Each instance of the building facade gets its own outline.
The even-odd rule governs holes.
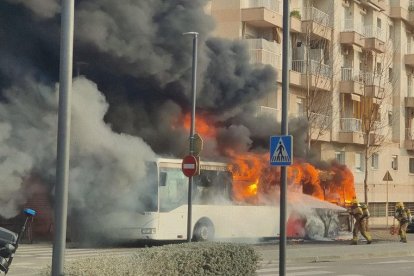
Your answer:
[[[389,214],[393,212],[394,202],[403,201],[414,211],[414,90],[413,82],[414,72],[414,0],[290,0],[290,6],[289,101],[288,108],[289,116],[304,117],[309,123],[309,146],[317,152],[321,160],[335,160],[348,166],[353,171],[358,199],[362,201],[367,198],[374,217],[385,217],[387,201]],[[205,9],[216,19],[215,36],[244,41],[249,52],[251,63],[259,66],[270,65],[276,70],[278,83],[267,97],[257,102],[258,111],[280,118],[281,104],[281,87],[283,11],[282,0],[211,0]],[[393,181],[383,181],[388,170]],[[368,181],[364,184],[366,173]]]

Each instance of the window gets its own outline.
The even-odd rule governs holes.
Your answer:
[[[409,173],[414,174],[414,158],[409,158]]]
[[[345,152],[343,151],[339,151],[335,152],[335,158],[338,163],[344,165],[345,163]]]
[[[393,155],[392,157],[391,168],[394,170],[398,170],[398,157],[397,155]]]
[[[297,109],[297,115],[300,116],[304,115],[304,99],[302,98],[298,98],[296,99]]]
[[[388,111],[388,125],[391,126],[392,126],[393,122],[393,116],[392,111]]]
[[[355,170],[357,171],[361,171],[359,172],[363,171],[363,154],[361,153],[355,153]]]
[[[376,74],[380,76],[382,75],[382,64],[379,62],[377,62],[376,69]]]
[[[388,69],[388,81],[391,83],[393,80],[393,71],[391,67],[389,68]]]
[[[380,29],[382,28],[382,22],[380,18],[377,18],[377,28]]]
[[[371,158],[371,168],[375,170],[378,169],[379,165],[379,155],[376,153],[374,153]]]

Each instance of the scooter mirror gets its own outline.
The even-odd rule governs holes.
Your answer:
[[[24,213],[29,216],[34,216],[36,215],[36,211],[32,209],[28,208],[26,208],[25,210],[24,208]]]

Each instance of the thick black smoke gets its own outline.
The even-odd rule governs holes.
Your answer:
[[[74,60],[74,75],[79,77],[74,84],[71,173],[70,205],[104,211],[107,203],[126,204],[129,200],[122,201],[132,182],[145,176],[145,161],[156,155],[182,157],[188,150],[188,129],[184,128],[183,119],[190,112],[192,37],[182,35],[185,31],[199,31],[198,112],[211,118],[211,125],[217,129],[217,136],[205,139],[205,157],[218,157],[226,153],[222,149],[228,147],[238,151],[264,151],[268,149],[269,136],[277,134],[280,128],[274,119],[256,116],[256,101],[275,89],[276,73],[270,66],[258,68],[250,65],[247,50],[242,43],[210,37],[214,25],[212,18],[204,13],[205,0],[76,0]],[[5,0],[0,2],[0,164],[2,194],[0,198],[0,216],[14,216],[25,199],[20,194],[23,179],[31,174],[40,175],[53,187],[56,154],[57,90],[59,71],[60,1]]]

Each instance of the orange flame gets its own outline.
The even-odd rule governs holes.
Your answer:
[[[351,172],[346,166],[333,163],[329,168],[319,169],[309,163],[298,160],[287,169],[289,187],[300,191],[306,194],[311,195],[319,199],[328,201],[345,206],[345,201],[353,198],[356,196],[353,176]],[[233,186],[234,200],[239,201],[253,203],[259,202],[261,196],[266,194],[280,184],[280,170],[269,165],[268,154],[255,154],[251,153],[241,154],[237,154],[231,151],[226,151],[232,159],[232,163],[229,168],[233,175]]]
[[[200,134],[202,138],[203,137],[216,137],[216,130],[214,126],[212,124],[207,117],[205,117],[197,115],[196,117],[195,124],[195,132]],[[183,124],[185,129],[189,130],[191,126],[191,114],[186,114],[183,119]]]

